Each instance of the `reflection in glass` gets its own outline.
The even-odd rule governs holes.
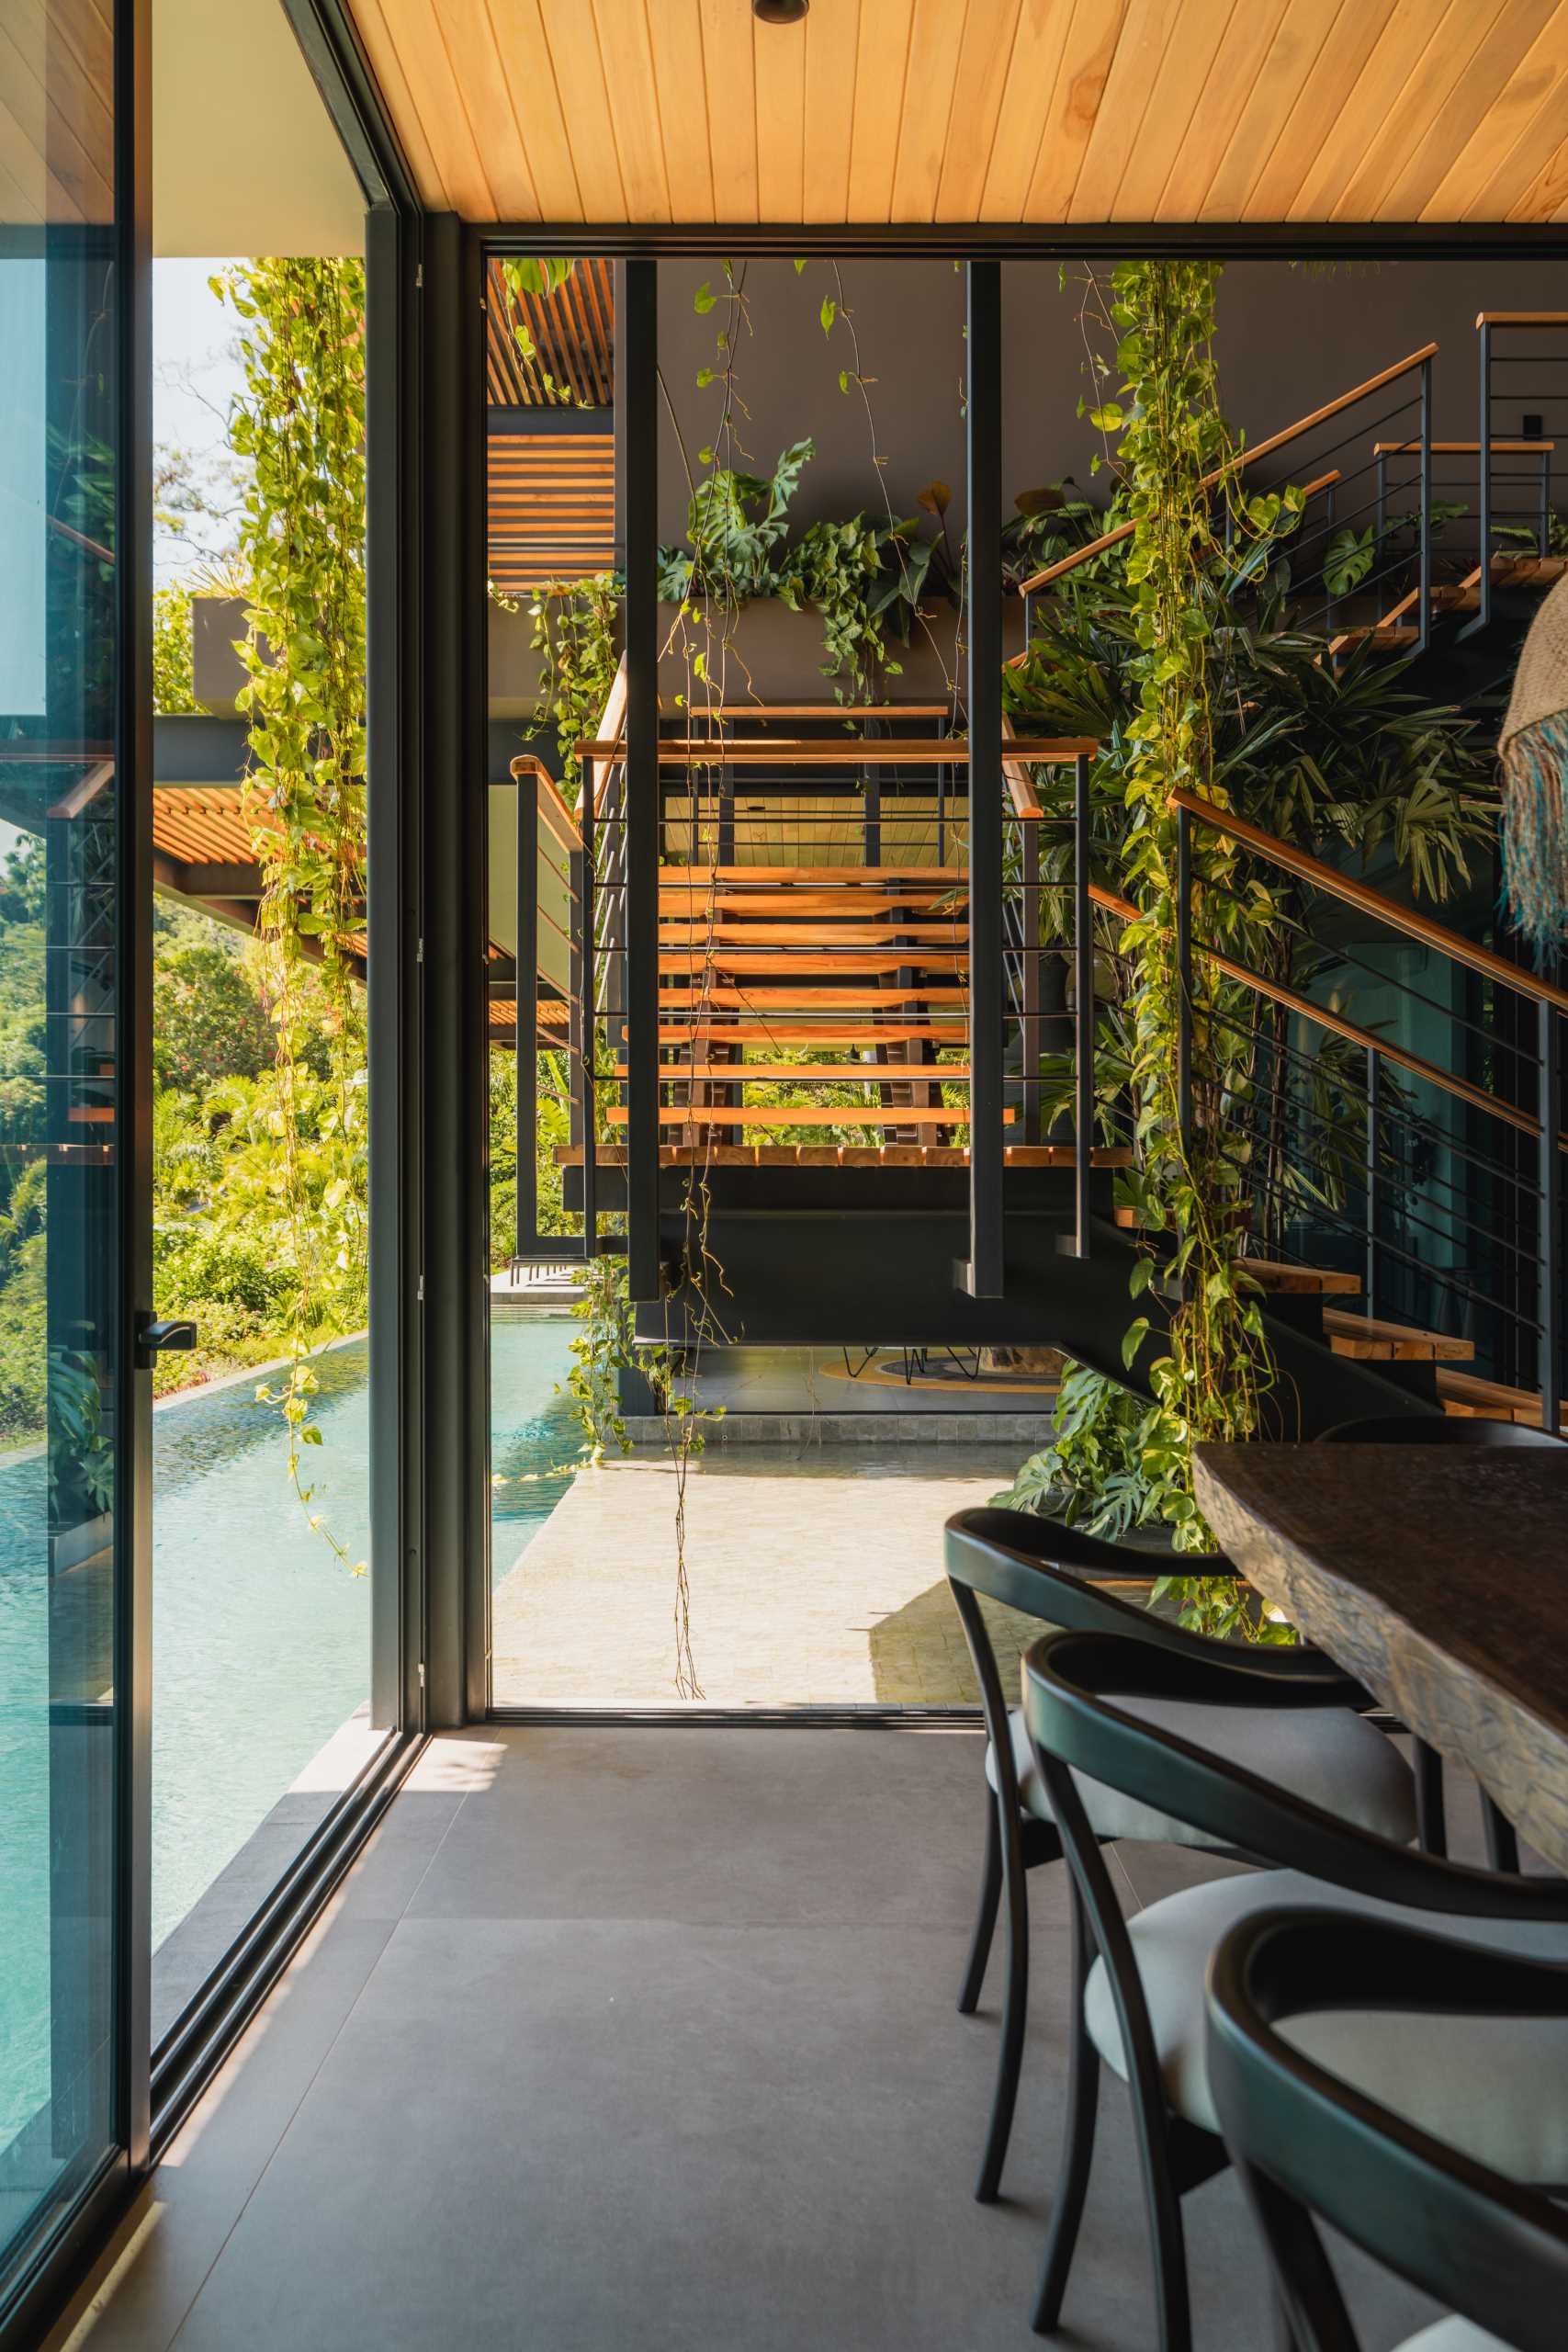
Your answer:
[[[40,3],[6,15],[7,98],[18,94],[0,180],[0,2275],[74,2198],[116,2140],[113,2058],[115,1356],[117,1229],[115,588],[119,302],[113,256],[112,50],[108,14]]]

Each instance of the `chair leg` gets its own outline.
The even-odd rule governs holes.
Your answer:
[[[1417,1737],[1414,1745],[1418,1842],[1423,1852],[1439,1858],[1446,1858],[1448,1850],[1441,1755]]]
[[[1013,1818],[999,1825],[1003,1891],[1006,1898],[1008,1931],[1007,1973],[998,2076],[986,2146],[976,2190],[977,2202],[996,2201],[1014,2114],[1027,2019],[1029,1966],[1027,1887],[1020,1826],[1015,1813]]]
[[[995,1928],[1002,1885],[1002,1860],[998,1804],[993,1793],[987,1791],[985,1864],[979,1907],[963,1985],[957,2006],[961,2015],[973,2015],[978,2004]]]
[[[1482,1791],[1483,1825],[1489,1867],[1495,1871],[1517,1874],[1520,1869],[1520,1857],[1517,1834],[1512,1825],[1488,1794]]]
[[[1092,1956],[1088,1919],[1075,1883],[1073,1888],[1073,1960],[1071,1991],[1070,2058],[1062,2161],[1032,2324],[1035,2334],[1051,2335],[1057,2327],[1085,2202],[1091,2165],[1098,2109],[1100,2058],[1084,2019],[1084,1992]]]

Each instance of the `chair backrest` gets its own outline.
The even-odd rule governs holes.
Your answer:
[[[1322,1433],[1318,1442],[1500,1447],[1561,1447],[1568,1442],[1542,1427],[1485,1417],[1426,1414],[1389,1414],[1346,1421]]]
[[[1505,1876],[1419,1853],[1317,1806],[1170,1730],[1157,1719],[1161,1703],[1282,1708],[1322,1705],[1321,1691],[1269,1679],[1253,1661],[1210,1643],[1199,1657],[1114,1635],[1066,1632],[1032,1645],[1024,1660],[1024,1712],[1066,1844],[1088,1826],[1070,1775],[1076,1770],[1194,1826],[1230,1848],[1349,1891],[1440,1914],[1568,1921],[1568,1882]],[[1117,1703],[1129,1698],[1142,1703],[1134,1715]]]
[[[1047,1517],[993,1507],[956,1512],[945,1524],[945,1558],[950,1585],[976,1671],[1004,1824],[1010,1824],[1019,1796],[1009,1721],[1009,1702],[991,1636],[978,1600],[982,1595],[1037,1621],[1043,1627],[1117,1634],[1164,1646],[1180,1657],[1202,1657],[1218,1645],[1152,1613],[1145,1604],[1155,1583],[1176,1565],[1171,1555],[1105,1541]],[[1299,1649],[1265,1647],[1257,1652],[1260,1674],[1300,1682],[1313,1679],[1314,1668]],[[1179,1564],[1184,1574],[1234,1577],[1234,1565],[1222,1555],[1183,1555]],[[1324,1659],[1316,1688],[1352,1689],[1338,1669]]]
[[[1278,2028],[1302,2014],[1346,2009],[1482,2018],[1528,2016],[1568,2018],[1568,1969],[1475,1949],[1403,1927],[1299,1909],[1257,1913],[1226,1934],[1211,1962],[1207,1984],[1207,2073],[1226,2145],[1264,2236],[1297,2352],[1354,2352],[1357,2339],[1314,2222],[1320,2218],[1393,2272],[1520,2352],[1561,2352],[1568,2307],[1568,2220],[1547,2197],[1491,2171],[1378,2104],[1295,2048]]]

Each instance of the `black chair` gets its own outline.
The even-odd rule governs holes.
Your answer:
[[[1152,2245],[1161,2352],[1187,2352],[1191,2341],[1180,2199],[1228,2163],[1205,2065],[1204,1976],[1210,1957],[1227,1931],[1261,1910],[1303,1905],[1389,1921],[1421,1914],[1465,1942],[1568,1964],[1568,1884],[1466,1868],[1380,1836],[1181,1735],[1179,1708],[1314,1704],[1215,1644],[1197,1659],[1141,1640],[1066,1632],[1032,1645],[1025,1659],[1025,1718],[1073,1875],[1081,1944],[1097,1951],[1075,2019],[1062,2176],[1052,2220],[1034,2325],[1048,2334],[1058,2323],[1088,2186],[1101,2059],[1128,2083]],[[1526,2021],[1490,2041],[1447,2028],[1438,2040],[1425,2021],[1342,2015],[1316,2029],[1315,2055],[1424,2130],[1522,2181],[1568,2182],[1568,2099],[1542,2099],[1541,2084],[1568,2082],[1568,2025]],[[1195,1884],[1124,1917],[1086,1805],[1085,1779],[1135,1801],[1161,1804],[1224,1847],[1273,1866]]]
[[[996,1655],[979,1603],[982,1594],[1049,1626],[1133,1634],[1183,1657],[1205,1657],[1221,1645],[1150,1614],[1141,1601],[1122,1595],[1147,1591],[1170,1557],[1106,1542],[1043,1517],[983,1508],[957,1513],[947,1522],[945,1564],[978,1680],[988,1741],[986,1851],[979,1910],[958,2007],[971,2015],[978,2003],[1003,1892],[1008,1899],[1007,1978],[997,2083],[976,2193],[982,2202],[997,2197],[1016,2103],[1027,2016],[1028,1942],[1026,1872],[1063,1852],[1044,1787],[1033,1762],[1020,1713],[1009,1711]],[[1271,1758],[1327,1806],[1344,1807],[1393,1838],[1415,1834],[1411,1776],[1393,1746],[1359,1716],[1371,1703],[1362,1688],[1318,1653],[1303,1647],[1266,1646],[1250,1653],[1265,1683],[1310,1696],[1320,1712],[1314,1720],[1298,1712],[1290,1720],[1288,1754],[1280,1748],[1280,1725],[1265,1712],[1190,1725],[1196,1737],[1213,1736],[1237,1759],[1267,1770]],[[1163,1805],[1131,1805],[1103,1790],[1091,1806],[1098,1835],[1200,1845],[1211,1843]],[[1182,1568],[1195,1574],[1234,1575],[1224,1557],[1184,1555]]]
[[[1568,2024],[1568,1970],[1501,1956],[1397,1926],[1328,1919],[1319,1911],[1264,1912],[1230,1930],[1211,1961],[1207,1996],[1207,2070],[1224,2140],[1264,2238],[1294,2352],[1358,2352],[1358,2338],[1314,2222],[1319,2217],[1390,2270],[1450,2307],[1457,2315],[1407,2340],[1400,2352],[1561,2352],[1568,2329],[1568,2218],[1547,2198],[1437,2140],[1320,2064],[1303,2044],[1325,2012],[1417,2016],[1489,2024],[1528,2016]],[[1541,2084],[1542,2098],[1568,2098],[1562,2080]]]
[[[1369,1417],[1342,1423],[1323,1433],[1318,1442],[1512,1448],[1562,1447],[1566,1441],[1542,1427],[1484,1417],[1404,1413]],[[1414,1742],[1421,1843],[1425,1850],[1441,1855],[1447,1851],[1446,1813],[1441,1757],[1419,1738]],[[1481,1792],[1483,1833],[1492,1868],[1517,1873],[1520,1864],[1517,1832],[1484,1790]]]

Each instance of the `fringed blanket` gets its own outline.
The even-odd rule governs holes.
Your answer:
[[[1550,591],[1522,648],[1500,746],[1504,786],[1502,821],[1503,897],[1509,915],[1540,964],[1568,945],[1568,827],[1565,823],[1565,797],[1568,794],[1568,578],[1567,574]]]

